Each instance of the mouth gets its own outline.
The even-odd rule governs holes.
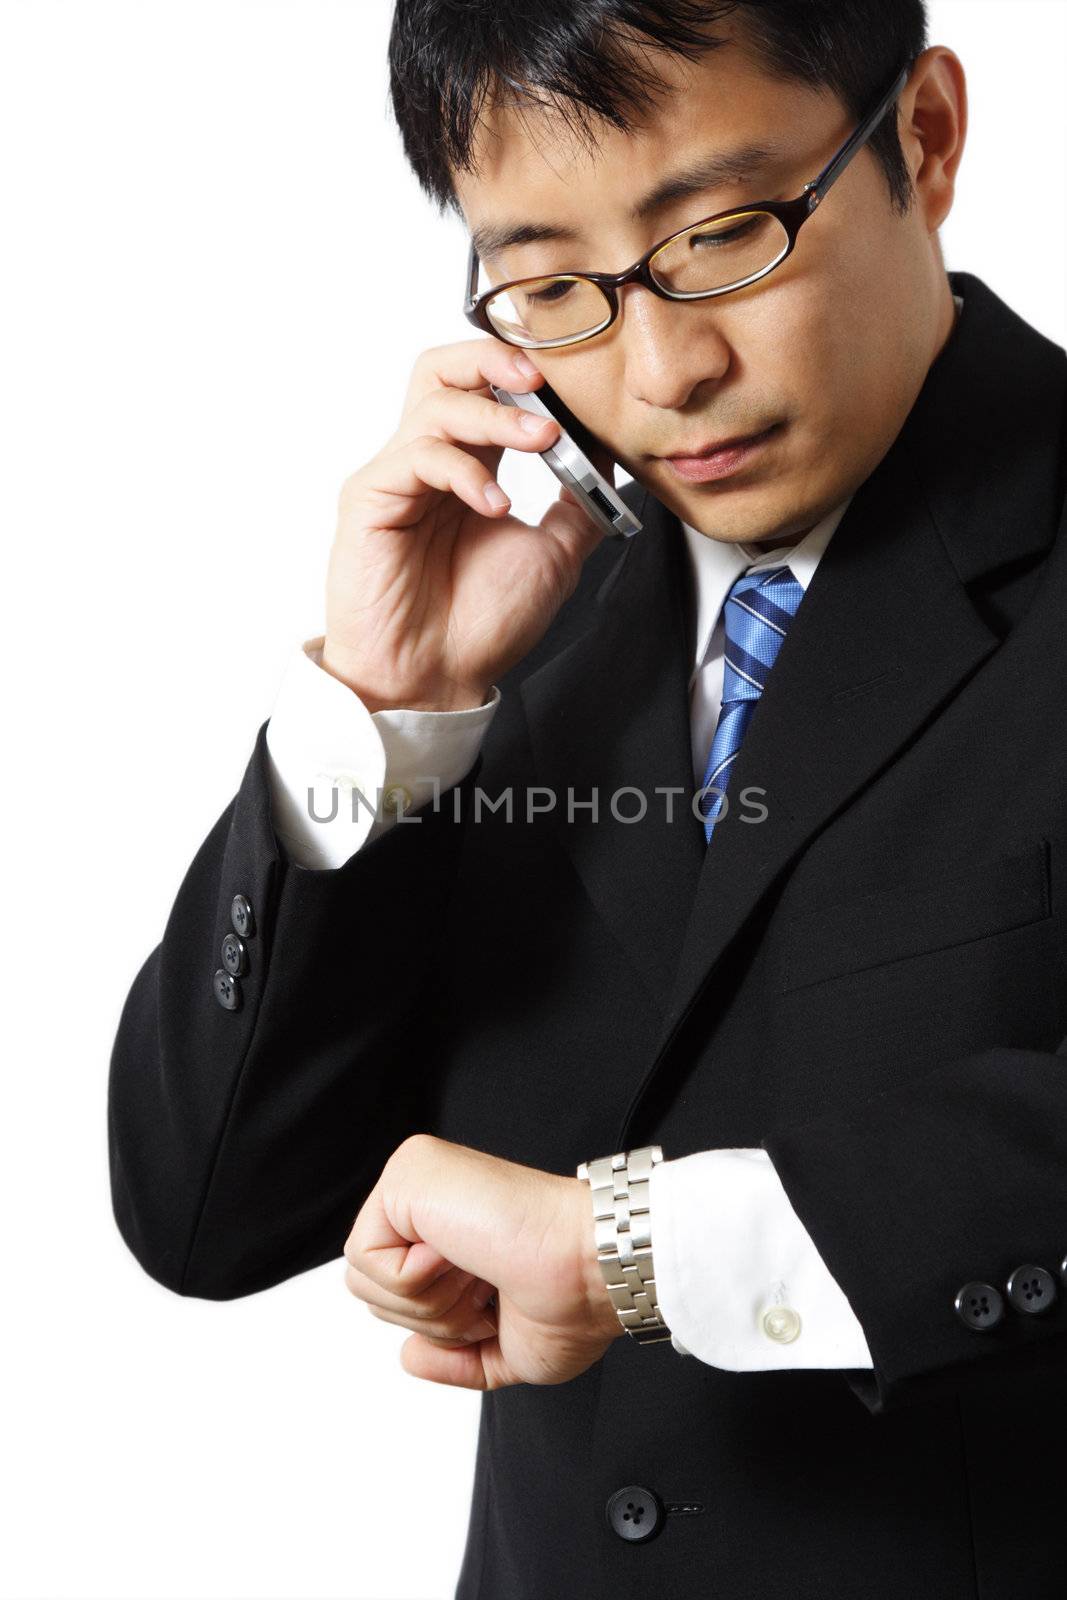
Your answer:
[[[690,482],[704,482],[727,477],[751,461],[765,444],[782,430],[784,424],[776,423],[759,433],[710,442],[686,452],[660,457],[681,479]]]

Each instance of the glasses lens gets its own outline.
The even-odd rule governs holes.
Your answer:
[[[788,235],[783,224],[771,212],[749,211],[734,214],[694,227],[670,242],[651,259],[650,268],[653,277],[664,288],[676,294],[698,294],[744,283],[762,275],[781,260],[788,248]]]
[[[543,345],[569,341],[577,336],[597,331],[607,325],[611,314],[610,302],[593,282],[571,275],[524,280],[491,299],[486,306],[489,318],[501,338],[521,345]]]

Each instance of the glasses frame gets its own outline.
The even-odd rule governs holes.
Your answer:
[[[593,271],[543,273],[494,285],[476,294],[480,259],[471,239],[467,270],[467,288],[462,314],[477,328],[518,348],[545,349],[583,342],[607,330],[619,318],[618,288],[636,281],[661,298],[673,301],[708,299],[733,292],[767,276],[785,261],[794,249],[801,226],[814,213],[834,183],[872,135],[907,84],[911,65],[903,68],[895,80],[814,179],[805,184],[800,196],[790,201],[760,201],[732,207],[689,224],[656,243],[626,270],[615,275]],[[758,211],[771,214],[782,224],[788,238],[785,250],[769,266],[739,282],[711,290],[675,292],[667,290],[652,277],[650,263],[658,253],[686,233],[710,223]],[[497,330],[488,315],[489,300],[519,286],[555,278],[592,282],[603,292],[611,309],[606,321],[590,331],[547,341],[508,339]]]

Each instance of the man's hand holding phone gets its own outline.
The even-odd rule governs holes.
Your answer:
[[[484,705],[495,682],[534,647],[577,585],[582,564],[605,535],[564,488],[535,527],[510,515],[510,502],[495,477],[505,447],[540,454],[560,437],[559,423],[498,402],[489,385],[520,393],[537,389],[544,377],[523,353],[499,340],[481,338],[426,350],[414,364],[398,429],[382,450],[344,482],[340,496],[338,524],[328,566],[323,667],[354,690],[372,712],[393,707],[448,711]]]

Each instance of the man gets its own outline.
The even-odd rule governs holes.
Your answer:
[[[111,1069],[112,1172],[117,1223],[145,1269],[178,1292],[225,1300],[346,1254],[348,1286],[378,1317],[413,1330],[402,1357],[414,1376],[483,1390],[473,1503],[458,1598],[688,1596],[1046,1600],[1064,1594],[1067,1387],[1067,929],[1061,884],[1067,841],[1065,452],[1067,359],[970,272],[946,273],[936,232],[950,209],[966,128],[965,76],[951,50],[927,46],[922,4],[477,3],[401,0],[391,39],[392,94],[406,150],[428,194],[459,209],[475,246],[468,313],[485,336],[420,357],[394,438],[345,483],[327,587],[326,633],[298,651],[236,795],[200,849],[124,1008]],[[493,477],[504,447],[546,450],[558,425],[527,432],[488,387],[535,390],[546,380],[633,478],[624,495],[644,527],[627,542],[603,537],[565,492],[534,529],[512,517]],[[997,226],[1017,227],[1011,196],[996,195]]]

